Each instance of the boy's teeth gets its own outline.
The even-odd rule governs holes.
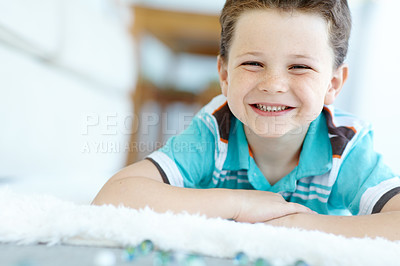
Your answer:
[[[284,111],[285,110],[289,108],[286,106],[269,106],[258,104],[256,104],[256,107],[260,110],[270,112]]]

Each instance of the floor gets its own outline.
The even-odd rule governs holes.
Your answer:
[[[84,247],[60,245],[52,246],[41,245],[25,246],[19,246],[12,244],[0,244],[0,256],[1,260],[0,265],[5,266],[72,266],[70,265],[79,266],[108,266],[119,265],[123,266],[128,265],[141,265],[145,266],[162,265],[170,265],[201,266],[205,265],[218,266],[223,266],[234,265],[234,261],[207,257],[187,256],[180,254],[171,257],[170,254],[162,254],[157,252],[153,252],[149,255],[140,257],[130,261],[127,256],[127,252],[125,249],[113,248]]]

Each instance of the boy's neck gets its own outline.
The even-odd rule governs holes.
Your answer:
[[[287,134],[281,137],[273,138],[261,137],[253,133],[245,126],[245,133],[256,163],[271,185],[272,185],[291,172],[298,164],[300,154],[305,137],[307,132],[308,126],[299,134]]]

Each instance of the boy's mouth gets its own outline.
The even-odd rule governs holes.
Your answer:
[[[255,104],[251,105],[259,110],[266,112],[279,112],[287,110],[292,108],[292,107],[281,105],[283,106],[278,105],[270,106],[271,105]]]

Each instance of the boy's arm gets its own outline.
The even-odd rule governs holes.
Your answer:
[[[231,205],[231,194],[226,190],[215,190],[214,193],[204,193],[205,191],[178,188],[163,183],[161,175],[153,163],[147,160],[143,160],[125,168],[112,177],[103,187],[91,204],[97,205],[110,204],[117,206],[120,205],[136,209],[141,209],[147,206],[157,212],[161,212],[174,211],[172,212],[186,211],[190,213],[197,213],[206,214],[211,217],[216,217],[231,218],[234,216],[232,208],[224,208],[223,206]]]
[[[171,211],[175,213],[186,212],[193,214],[201,214],[210,217],[217,217],[245,222],[264,222],[272,219],[290,214],[302,212],[311,212],[309,209],[299,204],[292,203],[288,203],[278,194],[269,192],[259,191],[220,189],[195,189],[175,187],[163,183],[161,175],[154,164],[146,159],[125,168],[115,175],[105,184],[91,204],[100,205],[104,204],[121,205],[137,209],[141,209],[147,206],[157,212],[164,212]]]
[[[352,216],[332,216],[324,215],[294,214],[272,220],[266,223],[269,224],[279,226],[300,228],[308,230],[316,230],[348,237],[369,237],[373,238],[378,237],[382,237],[391,240],[400,240],[400,231],[399,227],[400,221],[400,193],[388,201],[380,213],[370,215]]]

